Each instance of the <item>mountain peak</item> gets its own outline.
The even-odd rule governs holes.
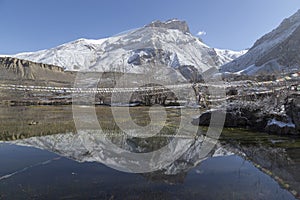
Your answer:
[[[287,20],[293,22],[299,21],[300,19],[300,8],[298,11],[288,18],[287,18],[283,21]]]
[[[179,30],[183,32],[184,33],[190,33],[189,27],[187,23],[185,21],[181,21],[177,19],[171,19],[164,22],[158,20],[154,21],[144,27],[159,27],[163,28]]]

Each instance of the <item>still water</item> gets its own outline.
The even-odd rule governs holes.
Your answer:
[[[73,119],[71,106],[32,106],[30,107],[1,107],[0,123],[1,128],[0,157],[0,199],[281,199],[296,199],[300,189],[300,139],[275,136],[235,129],[225,129],[213,150],[204,157],[198,155],[201,148],[204,129],[198,130],[197,136],[179,159],[153,172],[143,173],[126,173],[111,168],[103,164],[112,159],[111,155],[103,151],[101,147],[102,135],[106,133],[110,141],[120,147],[139,153],[153,151],[170,142],[171,134],[177,127],[181,109],[171,108],[167,109],[168,120],[158,137],[153,137],[149,139],[138,139],[124,135],[114,123],[109,107],[97,107],[96,112],[103,131],[99,133],[76,133]],[[149,123],[149,108],[140,107],[130,109],[131,118],[138,124],[143,126]],[[117,108],[121,111],[126,108]]]

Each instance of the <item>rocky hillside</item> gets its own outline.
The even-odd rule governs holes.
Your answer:
[[[253,46],[247,53],[233,61],[221,67],[221,72],[229,72],[233,73],[250,75],[269,74],[276,74],[280,73],[300,70],[300,58],[299,54],[300,50],[300,10],[290,17],[284,20],[278,27],[255,42]]]
[[[0,80],[27,80],[50,81],[60,81],[65,82],[72,81],[73,79],[72,75],[67,73],[65,73],[63,68],[57,66],[38,63],[20,59],[8,57],[0,57],[0,69],[1,71],[0,76]]]

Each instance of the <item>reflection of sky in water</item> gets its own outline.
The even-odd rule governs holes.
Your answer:
[[[49,199],[57,197],[74,198],[92,197],[104,199],[108,199],[112,197],[116,199],[123,199],[126,197],[130,199],[136,198],[151,199],[155,198],[168,199],[168,198],[203,199],[294,199],[291,194],[282,189],[275,181],[254,167],[252,164],[238,156],[233,155],[210,158],[204,161],[187,173],[170,176],[170,178],[179,180],[175,185],[176,181],[171,184],[166,184],[166,177],[160,181],[159,179],[154,180],[155,173],[141,174],[133,174],[123,173],[109,168],[101,164],[93,162],[87,163],[79,163],[65,158],[61,158],[56,154],[41,150],[29,147],[23,147],[2,143],[0,146],[0,177],[17,171],[21,171],[8,178],[0,180],[0,196],[6,199],[29,198],[44,198]]]

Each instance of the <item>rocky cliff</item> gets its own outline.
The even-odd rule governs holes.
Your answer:
[[[189,27],[187,23],[185,21],[181,21],[176,19],[172,19],[165,22],[157,21],[155,21],[145,26],[146,27],[153,27],[169,29],[173,29],[181,31],[184,33],[190,33]]]
[[[38,63],[20,59],[8,57],[0,57],[0,69],[1,71],[0,76],[0,80],[28,80],[51,81],[56,81],[61,82],[59,81],[65,82],[72,81],[72,75],[64,72],[63,68],[57,66]]]

